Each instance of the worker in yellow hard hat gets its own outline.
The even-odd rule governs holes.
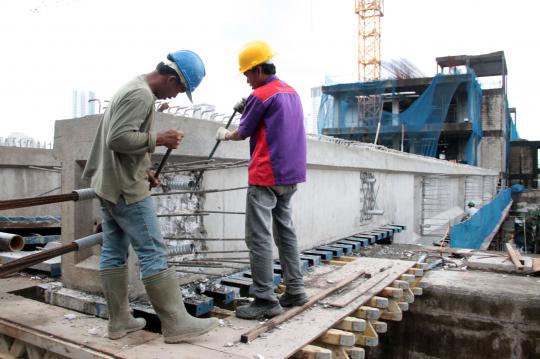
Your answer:
[[[267,43],[261,41],[255,41],[245,44],[238,56],[239,69],[245,76],[253,91],[247,99],[239,102],[234,108],[242,114],[238,129],[232,132],[224,128],[219,129],[216,136],[219,141],[231,140],[238,141],[250,137],[250,159],[246,208],[246,228],[245,239],[250,252],[250,261],[255,299],[252,303],[236,308],[236,316],[244,319],[269,318],[281,313],[285,307],[305,304],[309,300],[305,291],[301,268],[296,234],[292,219],[291,199],[296,191],[298,183],[306,181],[306,141],[303,111],[299,95],[294,89],[276,76],[276,68],[272,60],[275,54]],[[278,300],[273,289],[273,269],[272,234],[279,253],[280,263],[286,288],[285,292]]]

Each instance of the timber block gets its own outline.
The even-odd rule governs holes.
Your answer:
[[[366,237],[367,238],[362,238],[355,236],[350,236],[352,237],[347,237],[345,240],[353,242],[358,242],[361,246],[362,247],[368,247],[370,243],[370,239]]]
[[[332,351],[328,349],[318,346],[309,344],[305,346],[292,356],[292,358],[299,359],[332,359]]]
[[[398,301],[397,303],[402,312],[410,310],[409,309],[409,304],[406,302]]]
[[[416,296],[421,296],[423,293],[423,289],[420,287],[412,287],[411,289],[412,293]]]
[[[353,251],[353,246],[349,244],[348,244],[333,243],[328,246],[333,247],[340,248],[343,250],[343,254],[346,255],[351,254]]]
[[[378,345],[378,335],[370,321],[366,321],[366,330],[362,333],[357,333],[356,336],[356,345],[365,346],[369,346],[373,347]]]
[[[404,289],[391,287],[386,287],[379,293],[380,296],[387,297],[396,298],[400,298],[404,295],[403,294]]]
[[[321,257],[316,255],[301,254],[300,257],[301,260],[307,260],[310,267],[311,266],[318,266],[322,264],[321,259]]]
[[[387,327],[387,323],[382,321],[371,320],[370,322],[372,325],[375,331],[380,334],[386,333],[388,329]]]
[[[409,287],[409,282],[404,280],[394,280],[392,284],[392,288],[393,287],[404,289],[408,289]]]
[[[365,329],[366,325],[366,321],[363,319],[358,318],[354,317],[346,317],[332,327],[336,329],[338,329],[353,332],[363,332]]]
[[[419,268],[411,268],[406,272],[409,274],[411,274],[415,276],[416,277],[422,277],[424,273],[424,270]]]
[[[380,318],[384,320],[401,321],[402,319],[402,311],[400,307],[396,301],[394,300],[389,300],[389,304],[387,309],[382,310],[381,315],[380,313]]]
[[[356,347],[348,347],[344,349],[347,354],[349,357],[349,359],[364,359],[365,357],[365,352],[364,348]]]
[[[332,245],[328,245],[326,246],[322,246],[315,248],[318,250],[324,250],[332,252],[333,256],[337,256],[336,257],[344,255],[344,251],[343,248],[336,247],[330,246]]]
[[[381,311],[377,308],[375,308],[367,306],[361,306],[354,312],[353,312],[352,316],[363,319],[371,319],[376,320],[377,318],[378,320],[381,315]]]
[[[377,296],[375,296],[371,298],[367,303],[369,306],[381,309],[387,308],[388,306],[388,298]]]
[[[345,346],[354,346],[356,339],[355,335],[353,333],[337,329],[332,329],[327,330],[322,336],[320,336],[317,340],[323,343],[334,345]]]
[[[340,244],[344,244],[352,246],[352,250],[355,252],[361,249],[362,245],[360,242],[344,239],[339,241],[335,243]]]

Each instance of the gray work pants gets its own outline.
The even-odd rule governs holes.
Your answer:
[[[304,291],[304,285],[301,270],[296,236],[292,219],[292,209],[289,202],[296,191],[296,185],[287,185],[285,186],[249,186],[247,193],[246,214],[246,243],[250,253],[250,262],[252,275],[254,294],[256,298],[272,301],[278,301],[273,289],[273,272],[272,233],[278,250],[285,285],[288,294],[298,294]]]

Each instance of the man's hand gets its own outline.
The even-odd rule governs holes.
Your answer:
[[[238,102],[237,102],[233,108],[235,111],[241,114],[242,114],[245,108],[246,104],[246,100],[247,99],[243,98]]]
[[[230,139],[229,137],[231,132],[223,127],[220,127],[217,131],[216,136],[216,140],[222,141],[226,141]]]
[[[163,103],[158,107],[157,112],[162,112],[168,109],[169,108],[169,104],[166,102]]]
[[[150,188],[154,188],[160,186],[160,179],[155,177],[155,171],[151,170],[147,170],[147,172],[148,180],[150,184]]]
[[[168,131],[157,133],[157,137],[156,146],[164,146],[170,149],[177,149],[185,134],[181,131],[176,129],[169,129]]]

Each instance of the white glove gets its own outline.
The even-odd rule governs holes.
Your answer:
[[[216,136],[216,140],[225,141],[229,139],[226,139],[226,135],[230,133],[231,132],[223,127],[220,127],[217,131]]]
[[[246,104],[246,100],[247,99],[243,98],[238,102],[237,102],[233,108],[235,111],[241,114],[242,114],[245,108]]]

